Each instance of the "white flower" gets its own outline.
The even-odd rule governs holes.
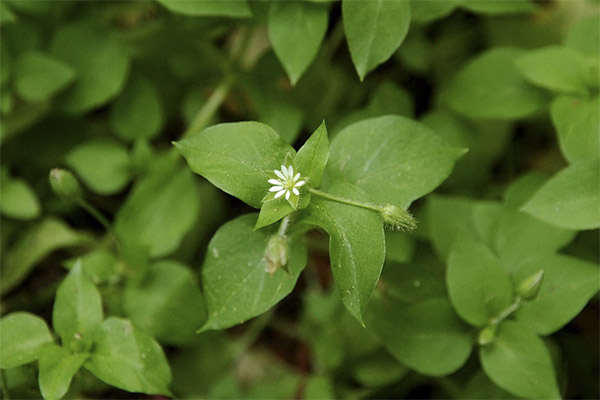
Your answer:
[[[280,170],[274,170],[275,175],[280,179],[269,179],[268,181],[272,186],[269,190],[269,192],[277,192],[274,196],[274,198],[279,198],[285,195],[285,199],[289,200],[292,195],[300,196],[298,188],[304,185],[307,182],[304,180],[300,180],[300,173],[294,174],[294,170],[292,166],[287,166],[282,165]]]

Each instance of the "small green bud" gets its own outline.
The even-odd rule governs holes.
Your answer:
[[[522,281],[519,285],[517,289],[517,293],[523,300],[527,301],[531,301],[536,299],[540,291],[544,275],[544,270],[541,270]]]
[[[477,338],[479,345],[483,346],[487,345],[491,343],[495,340],[496,336],[496,327],[495,325],[491,325],[486,327],[479,332],[478,339]]]
[[[271,275],[275,273],[278,268],[287,266],[288,260],[289,246],[286,239],[282,236],[277,234],[272,236],[269,241],[265,250],[265,258],[267,262],[267,267],[266,269]]]
[[[78,181],[75,177],[70,171],[58,168],[55,168],[50,171],[50,183],[53,190],[58,196],[64,199],[75,199],[81,197],[81,189]]]
[[[409,212],[399,207],[392,205],[388,204],[380,209],[380,214],[383,221],[387,227],[394,230],[398,230],[407,231],[417,229],[416,221]]]

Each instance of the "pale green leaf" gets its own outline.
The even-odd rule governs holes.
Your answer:
[[[411,10],[409,1],[398,1],[380,0],[366,1],[342,0],[342,9],[344,28],[352,59],[361,81],[365,78],[367,74],[377,66],[387,60],[399,47],[408,33],[410,22]]]
[[[267,182],[272,172],[283,164],[287,154],[295,155],[293,148],[283,141],[276,132],[266,125],[255,122],[223,123],[210,127],[191,137],[175,143],[175,145],[187,161],[192,171],[203,176],[220,189],[240,199],[255,208],[261,208],[263,199],[272,185]]]
[[[24,220],[34,219],[40,215],[41,209],[37,195],[28,183],[21,179],[13,179],[7,176],[3,176],[1,184],[0,212],[6,217]]]
[[[17,93],[26,101],[35,102],[46,100],[67,87],[75,78],[76,74],[74,69],[60,60],[46,54],[36,51],[31,51],[21,55],[16,62],[14,87]]]
[[[522,210],[550,224],[568,229],[594,229],[600,227],[600,165],[598,161],[580,161],[562,170],[554,176],[523,206]]]
[[[600,47],[600,20],[597,15],[592,15],[581,19],[573,25],[569,31],[565,40],[565,45],[589,57],[596,58],[598,57],[598,50]]]
[[[289,273],[283,270],[283,266],[276,269],[272,275],[268,270],[268,262],[265,254],[269,240],[277,231],[276,227],[253,230],[257,218],[256,214],[247,214],[227,223],[220,228],[210,242],[202,269],[202,282],[208,315],[208,320],[202,329],[222,329],[236,325],[265,312],[290,293],[306,263],[306,249],[300,241],[294,238],[288,238],[289,247],[287,253],[288,264],[287,269]]]
[[[67,154],[65,159],[67,164],[92,191],[104,195],[108,195],[120,192],[126,186],[130,179],[132,174],[131,163],[127,149],[121,144],[111,140],[94,139],[83,143],[76,147]]]
[[[317,196],[313,196],[311,203],[302,222],[321,227],[329,234],[330,240],[329,252],[332,272],[343,303],[353,316],[362,324],[363,320],[363,315],[366,309],[372,292],[379,278],[385,257],[385,240],[382,222],[377,212],[324,199]],[[369,201],[369,197],[360,189],[348,184],[339,184],[329,188],[328,192],[358,201]]]
[[[196,330],[205,322],[206,312],[202,295],[197,278],[188,267],[174,261],[161,261],[150,266],[145,277],[139,282],[133,283],[124,290],[123,301],[123,307],[126,314],[134,323],[151,334],[162,343],[180,345],[190,343],[196,336]]]
[[[416,22],[425,23],[432,22],[447,16],[457,8],[461,0],[411,0],[411,19]]]
[[[187,0],[156,0],[166,8],[175,13],[191,16],[214,16],[233,17],[237,18],[242,17],[250,17],[252,14],[246,0],[203,0],[199,1]]]
[[[499,260],[489,248],[479,241],[462,237],[455,241],[448,259],[447,276],[447,281],[450,300],[459,315],[470,324],[480,327],[486,324],[490,319],[498,314],[513,302],[513,287],[509,276]]]
[[[482,14],[497,15],[511,14],[530,13],[537,10],[539,8],[534,3],[528,0],[495,0],[491,1],[487,0],[458,0],[461,7],[473,12]]]
[[[92,354],[84,366],[98,378],[108,384],[127,391],[139,393],[170,395],[169,387],[171,380],[171,372],[166,358],[160,346],[149,334],[135,326],[130,321],[114,317],[110,317],[104,321],[96,333],[95,343]]]
[[[487,399],[511,399],[513,396],[497,386],[485,375],[483,371],[477,371],[474,375],[468,382],[464,390],[461,394],[462,399],[476,400]]]
[[[590,99],[567,96],[560,96],[555,99],[551,106],[551,114],[553,122],[557,132],[561,151],[567,160],[572,163],[582,160],[596,160],[600,159],[600,141],[599,137],[600,127],[600,104],[599,97],[595,96]]]
[[[17,367],[33,361],[37,359],[43,347],[53,342],[53,338],[45,321],[36,315],[24,312],[17,312],[6,315],[0,320],[0,340],[2,344],[0,348],[0,368],[5,369]]]
[[[95,330],[99,326],[103,319],[102,299],[99,291],[89,279],[83,274],[80,261],[71,270],[68,275],[60,285],[57,290],[53,311],[53,328],[61,338],[62,346],[72,351],[85,351],[91,346]]]
[[[268,19],[268,26],[269,38],[275,53],[283,65],[293,86],[297,82],[316,56],[325,35],[328,23],[328,9],[324,6],[303,1],[293,0],[289,1],[280,1],[271,3]]]
[[[371,200],[383,205],[390,204],[407,207],[415,200],[432,191],[449,175],[456,160],[463,154],[464,150],[450,146],[426,126],[407,118],[396,116],[384,116],[366,120],[350,125],[337,135],[331,144],[330,159],[326,173],[330,181],[350,183],[366,191]]]
[[[68,391],[73,377],[88,358],[88,354],[73,354],[57,345],[52,344],[46,347],[40,352],[39,361],[39,385],[42,396],[47,400],[57,400],[62,398]]]
[[[494,341],[490,344],[480,348],[480,356],[482,367],[489,378],[500,387],[519,397],[551,399],[561,398],[550,353],[542,340],[523,324],[511,321],[505,321],[500,326]]]
[[[526,51],[515,48],[494,48],[484,52],[470,60],[454,77],[444,90],[444,98],[455,111],[473,118],[506,119],[514,119],[526,117],[537,112],[546,106],[546,98],[541,90],[529,84],[522,76],[514,63]]]

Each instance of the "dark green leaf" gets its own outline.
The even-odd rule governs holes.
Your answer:
[[[410,21],[410,1],[387,1],[383,0],[365,1],[343,0],[342,5],[344,28],[352,59],[361,81],[365,78],[367,74],[377,66],[385,61],[398,49],[408,32]]]
[[[66,350],[57,345],[52,344],[44,348],[41,352],[39,358],[39,385],[43,398],[49,400],[57,400],[62,398],[68,391],[73,377],[88,358],[88,354],[72,354]]]
[[[372,292],[379,278],[385,257],[385,240],[382,222],[378,214],[373,211],[336,202],[314,196],[305,216],[301,221],[323,228],[330,236],[330,250],[331,268],[343,303],[353,316],[362,324],[363,320],[363,314],[366,309]],[[359,201],[368,201],[369,197],[361,190],[348,184],[340,184],[329,188],[329,193]]]
[[[53,338],[44,320],[37,316],[26,312],[15,312],[7,315],[0,320],[0,336],[2,344],[0,351],[0,368],[5,369],[17,367],[33,361],[37,359],[43,347],[53,342]]]
[[[281,268],[276,269],[273,274],[269,274],[265,251],[270,238],[276,232],[276,228],[267,228],[256,231],[253,230],[256,220],[256,214],[248,214],[228,222],[219,229],[209,244],[207,255],[202,268],[202,281],[208,314],[208,320],[202,329],[222,329],[238,324],[263,313],[275,305],[293,289],[299,274],[306,264],[306,249],[300,241],[292,238],[287,254],[289,274]]]
[[[192,16],[211,16],[238,17],[250,17],[252,14],[246,0],[204,0],[200,1],[178,0],[156,0],[161,4],[172,12]]]
[[[292,1],[277,1],[271,4],[268,21],[269,38],[275,53],[283,65],[293,85],[297,82],[316,56],[325,35],[328,23],[328,11],[326,7],[302,1]]]
[[[110,317],[104,321],[96,334],[95,345],[91,356],[84,366],[101,380],[111,385],[127,391],[140,393],[170,395],[169,388],[171,380],[171,372],[165,356],[160,346],[149,334],[133,325],[130,321],[114,317]]]
[[[372,200],[382,205],[389,204],[407,207],[416,199],[430,192],[442,182],[450,173],[454,163],[465,151],[451,146],[424,125],[401,116],[384,116],[358,122],[347,127],[332,141],[327,174],[330,181],[350,183],[364,190]]]
[[[42,101],[47,99],[64,89],[75,79],[75,70],[60,60],[46,54],[35,51],[24,53],[16,62],[15,71],[15,90],[23,99],[32,102]]]
[[[283,164],[287,154],[295,155],[293,148],[283,141],[276,132],[266,125],[254,122],[241,122],[220,124],[210,127],[191,137],[174,144],[186,159],[192,171],[203,176],[220,189],[240,199],[255,208],[261,208],[263,199],[271,186],[267,181],[271,178],[268,174],[279,168]]]
[[[102,321],[103,317],[102,299],[98,290],[83,273],[80,261],[71,270],[69,274],[61,284],[57,290],[53,311],[53,328],[61,338],[63,347],[72,351],[85,351],[91,346],[93,339],[93,334]]]
[[[560,397],[554,369],[549,351],[541,339],[533,333],[525,325],[511,321],[505,321],[500,326],[494,342],[481,348],[480,353],[481,362],[485,372],[492,381],[500,387],[519,397],[551,399]]]
[[[327,131],[324,121],[299,150],[295,157],[294,161],[302,177],[307,179],[307,184],[311,187],[319,187],[321,183],[324,170],[329,157],[329,141],[327,135]]]

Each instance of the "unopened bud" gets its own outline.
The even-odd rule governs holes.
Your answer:
[[[271,275],[275,273],[278,268],[282,267],[285,269],[287,266],[288,260],[289,246],[284,236],[278,235],[274,235],[270,238],[265,251],[265,258],[267,262],[267,266],[266,269]]]
[[[416,221],[409,212],[399,207],[389,204],[381,208],[380,214],[386,226],[394,230],[398,230],[407,231],[417,229]]]
[[[81,189],[78,181],[72,173],[66,170],[58,168],[55,168],[50,171],[50,183],[53,190],[59,197],[66,199],[75,199],[81,196]]]
[[[483,346],[487,345],[491,343],[495,340],[496,336],[496,326],[494,325],[490,325],[481,330],[478,336],[478,343]]]
[[[540,291],[544,275],[544,270],[541,270],[522,281],[519,285],[517,289],[517,293],[523,300],[527,301],[531,301],[536,299]]]

